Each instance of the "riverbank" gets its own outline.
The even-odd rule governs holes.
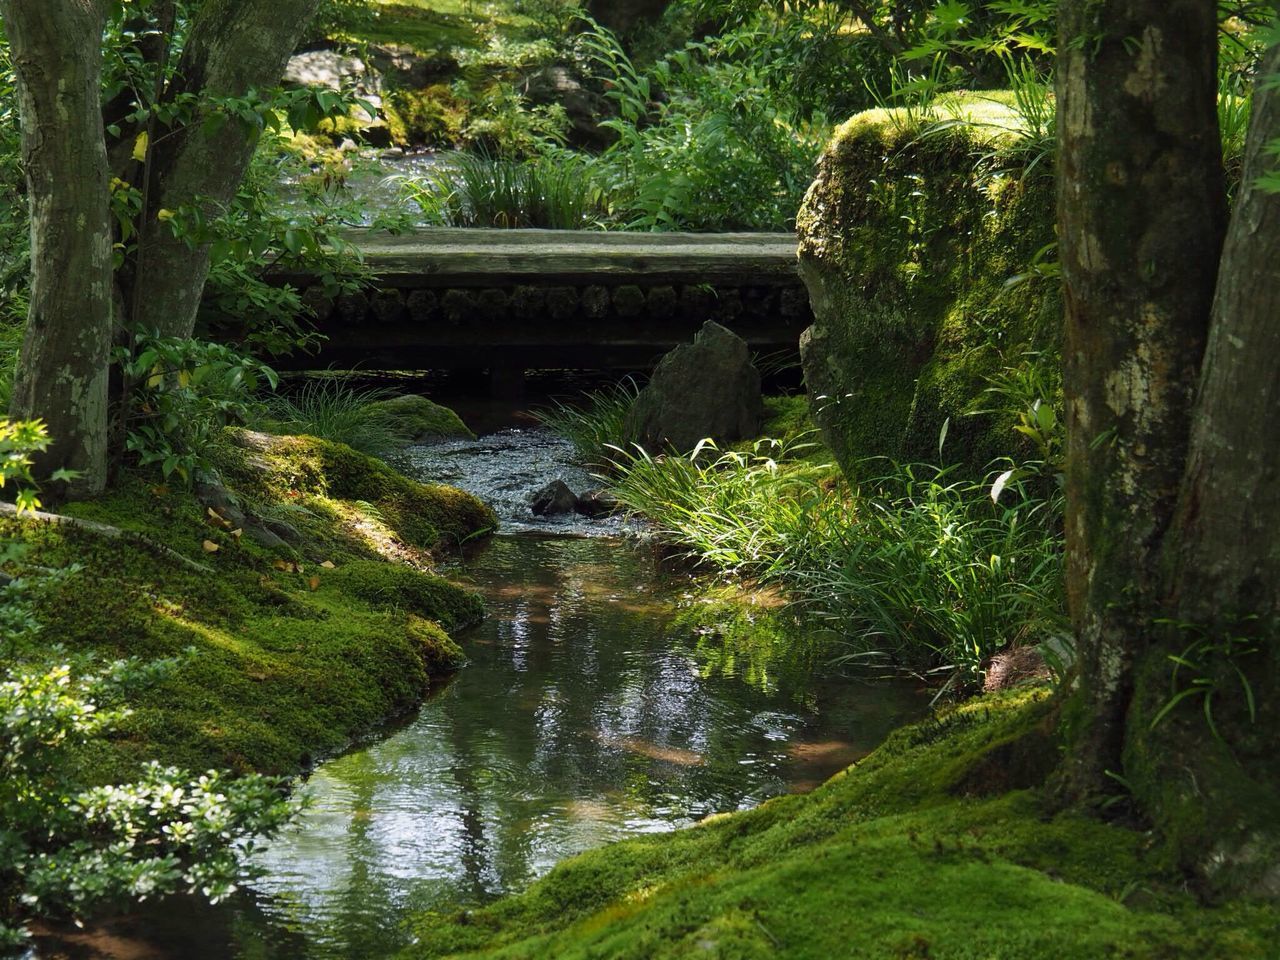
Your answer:
[[[152,476],[126,470],[107,498],[66,506],[64,516],[103,528],[27,519],[0,520],[0,537],[28,548],[15,572],[33,571],[45,647],[61,644],[67,656],[98,664],[122,657],[177,661],[155,683],[134,693],[129,716],[115,734],[84,759],[98,781],[132,776],[148,760],[190,768],[293,774],[345,746],[354,737],[419,703],[432,681],[457,668],[464,656],[449,634],[484,615],[478,596],[431,573],[437,554],[495,527],[494,513],[479,500],[453,488],[420,484],[341,444],[231,430],[215,454],[224,486],[205,490],[201,499],[180,485],[157,484]],[[40,569],[73,569],[46,589],[40,587]]]
[[[1216,909],[1200,906],[1153,852],[1151,835],[1139,828],[1070,813],[1053,813],[1040,789],[1057,756],[1049,693],[1042,688],[976,699],[893,734],[876,752],[809,795],[776,798],[750,811],[714,818],[676,834],[635,839],[596,850],[562,864],[523,894],[484,907],[423,915],[414,926],[417,943],[404,957],[656,959],[684,957],[894,958],[1127,958],[1268,957],[1280,931],[1280,918],[1270,906],[1235,904]]]

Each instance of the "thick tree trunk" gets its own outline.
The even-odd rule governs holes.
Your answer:
[[[82,472],[71,488],[72,495],[91,495],[101,491],[106,483],[108,358],[112,329],[112,259],[107,157],[100,108],[101,38],[105,23],[105,4],[96,0],[0,0],[0,12],[12,50],[22,121],[22,144],[30,202],[32,279],[30,311],[10,413],[19,418],[42,418],[48,425],[54,443],[36,462],[40,474],[64,466]]]
[[[156,218],[157,212],[197,205],[212,218],[232,200],[244,177],[258,136],[234,120],[216,127],[204,125],[202,116],[180,131],[157,139],[151,162],[150,206],[140,227],[135,274],[128,296],[131,316],[141,328],[172,336],[190,336],[210,265],[208,245],[192,246],[184,239],[174,237],[169,224]],[[242,97],[251,90],[270,87],[279,81],[288,58],[315,10],[315,0],[205,0],[195,16],[167,97],[191,92],[210,97]]]
[[[1178,511],[1167,542],[1171,577],[1170,614],[1181,622],[1141,663],[1125,759],[1130,782],[1188,868],[1197,872],[1212,892],[1265,894],[1280,899],[1280,641],[1280,424],[1280,196],[1258,186],[1258,178],[1276,167],[1266,145],[1280,139],[1280,91],[1263,83],[1255,93],[1244,175],[1226,239],[1193,422],[1190,453]],[[1206,714],[1205,692],[1184,699],[1152,729],[1152,721],[1173,696],[1198,684],[1212,691]],[[1260,76],[1280,76],[1280,46],[1271,50]],[[1171,654],[1186,662],[1175,669]]]
[[[1079,680],[1062,785],[1065,798],[1081,802],[1115,790],[1106,772],[1118,771],[1136,660],[1145,648],[1160,607],[1159,554],[1176,502],[1186,452],[1193,387],[1202,356],[1225,219],[1225,200],[1216,115],[1216,10],[1213,0],[1064,0],[1060,8],[1058,95],[1060,151],[1058,217],[1066,315],[1065,366],[1068,442],[1067,475],[1068,599],[1077,637]]]

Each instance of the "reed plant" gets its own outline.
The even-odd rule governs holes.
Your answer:
[[[254,426],[272,433],[305,435],[345,444],[362,453],[382,457],[405,445],[411,438],[393,416],[374,404],[396,396],[392,391],[354,386],[336,377],[309,378],[298,390],[271,395],[264,401]]]
[[[1062,550],[1058,500],[1041,498],[1015,481],[1003,498],[992,498],[989,483],[956,479],[937,467],[876,462],[862,465],[874,477],[853,487],[837,482],[830,468],[803,460],[803,446],[761,440],[749,452],[729,451],[710,459],[706,447],[689,456],[654,456],[641,450],[617,454],[615,494],[628,508],[649,518],[662,538],[685,549],[691,558],[720,572],[784,587],[791,599],[836,628],[850,646],[849,657],[880,657],[916,674],[947,672],[963,683],[978,680],[984,662],[997,650],[1060,633],[1063,627]]]
[[[596,184],[588,160],[566,151],[558,151],[526,160],[495,156],[484,153],[462,153],[420,179],[400,178],[401,197],[419,208],[428,222],[440,226],[473,227],[569,229],[597,229],[606,226],[609,211],[604,191]]]
[[[640,389],[633,379],[627,378],[619,382],[585,394],[574,400],[552,400],[551,405],[532,411],[539,423],[571,442],[578,457],[587,465],[599,469],[606,469],[611,465],[611,450],[631,447],[633,437],[627,426],[628,416]]]

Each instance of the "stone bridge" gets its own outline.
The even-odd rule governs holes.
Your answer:
[[[674,345],[690,340],[705,320],[714,319],[740,334],[759,355],[797,352],[799,334],[812,322],[808,298],[796,269],[796,240],[789,234],[650,234],[580,231],[454,229],[431,228],[408,235],[358,234],[353,237],[376,279],[370,291],[329,301],[316,286],[303,294],[317,312],[319,331],[327,337],[318,357],[304,359],[307,365],[347,368],[488,370],[498,381],[518,381],[524,370],[548,368],[645,370]],[[305,277],[288,279],[305,288]]]

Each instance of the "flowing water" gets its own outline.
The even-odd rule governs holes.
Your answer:
[[[747,808],[782,792],[807,790],[873,748],[892,728],[922,713],[922,695],[910,684],[859,681],[833,672],[819,646],[780,639],[778,614],[766,605],[731,629],[708,617],[696,581],[662,566],[653,551],[613,521],[536,521],[525,504],[534,488],[559,476],[579,491],[593,480],[573,467],[568,446],[538,430],[511,430],[478,440],[418,448],[409,454],[414,473],[468,486],[497,504],[506,532],[472,548],[450,573],[485,594],[488,619],[458,638],[471,661],[409,720],[317,768],[309,780],[312,808],[259,859],[267,874],[233,904],[214,909],[180,901],[105,926],[59,944],[60,953],[114,957],[383,958],[407,942],[401,923],[413,910],[448,909],[520,889],[569,855],[636,834],[672,830],[714,813]]]

